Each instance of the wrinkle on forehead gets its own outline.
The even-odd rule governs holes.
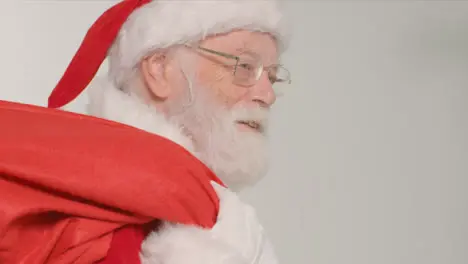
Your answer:
[[[227,34],[213,36],[202,42],[202,45],[207,45],[207,47],[224,52],[239,56],[244,54],[253,55],[261,59],[264,64],[267,65],[277,64],[279,59],[277,42],[274,36],[269,33],[245,31],[235,31]]]

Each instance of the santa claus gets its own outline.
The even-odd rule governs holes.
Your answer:
[[[59,108],[69,103],[87,87],[90,100],[86,114],[125,124],[163,137],[183,147],[215,173],[228,188],[213,184],[221,202],[219,216],[215,225],[210,229],[168,222],[149,233],[141,244],[140,261],[145,264],[272,264],[277,263],[272,247],[266,236],[253,208],[240,200],[234,192],[259,181],[267,171],[267,139],[269,111],[276,98],[275,84],[290,82],[289,72],[279,63],[279,57],[285,49],[286,41],[282,15],[276,2],[272,0],[155,1],[143,0],[127,0],[117,4],[108,10],[94,23],[61,80],[49,98],[49,108]],[[110,64],[106,76],[94,77],[105,58]]]

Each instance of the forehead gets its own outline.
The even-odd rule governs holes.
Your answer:
[[[259,56],[267,64],[273,64],[277,62],[279,54],[278,55],[277,43],[272,35],[265,33],[245,31],[236,31],[227,34],[219,35],[208,38],[202,42],[202,45],[207,48],[213,49],[237,55],[244,53],[248,54],[253,53]]]

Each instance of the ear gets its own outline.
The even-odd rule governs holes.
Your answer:
[[[166,54],[156,53],[147,57],[141,61],[140,67],[142,76],[144,83],[151,93],[157,98],[163,100],[169,96],[171,91],[170,86],[166,77],[166,67],[167,63]]]

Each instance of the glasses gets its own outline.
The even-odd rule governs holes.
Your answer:
[[[214,50],[205,48],[200,46],[195,47],[200,50],[226,58],[235,60],[236,62],[234,66],[233,73],[234,78],[233,81],[235,84],[243,86],[252,86],[259,80],[265,70],[268,74],[268,78],[272,84],[283,83],[290,84],[291,80],[289,71],[280,64],[277,64],[269,66],[265,66],[257,55],[251,54],[247,56],[238,56]]]

